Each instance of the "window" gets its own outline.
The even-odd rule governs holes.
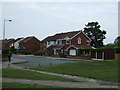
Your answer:
[[[70,40],[66,40],[66,44],[69,44],[70,42]]]
[[[56,41],[54,41],[54,44],[56,44]]]
[[[78,40],[78,44],[81,44],[81,38],[80,37],[76,40]]]
[[[69,44],[70,43],[70,39],[68,37],[66,40],[66,44]]]
[[[64,52],[65,55],[68,55],[68,51],[66,49]]]
[[[87,41],[87,45],[90,45],[90,41],[88,39]]]
[[[58,45],[60,41],[58,41],[57,43]]]
[[[48,45],[50,45],[50,42],[48,40]]]

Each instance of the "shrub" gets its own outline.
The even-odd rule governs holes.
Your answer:
[[[18,53],[26,55],[31,54],[30,52],[26,51],[16,51],[16,53]]]
[[[120,47],[116,47],[114,48],[116,53],[120,53]]]
[[[87,54],[83,54],[80,56],[86,56],[86,57],[91,55]]]
[[[84,48],[80,47],[79,50],[86,51],[84,50],[88,50],[91,51],[95,49],[91,48]]]
[[[8,54],[9,51],[12,51],[13,53],[13,49],[11,48],[4,48],[6,49],[2,49],[2,54]]]
[[[13,48],[4,48],[6,49],[2,49],[2,57],[7,57],[10,50],[12,53],[14,51]]]
[[[40,51],[38,52],[32,53],[35,55],[41,55],[41,56],[46,53]]]

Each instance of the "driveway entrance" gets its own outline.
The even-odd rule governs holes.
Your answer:
[[[29,61],[27,63],[15,64],[16,65],[24,67],[32,67],[45,66],[59,64],[67,63],[74,62],[76,61],[65,60],[67,59],[65,59],[52,57],[40,56],[26,55],[13,55],[12,59],[13,57],[13,60],[18,60],[16,61],[20,60],[19,61],[25,60]]]

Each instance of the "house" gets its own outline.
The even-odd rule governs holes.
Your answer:
[[[36,52],[40,50],[40,42],[36,37],[32,36],[31,37],[27,37],[23,39],[23,38],[17,41],[19,41],[19,50],[22,51],[26,51],[32,53]]]
[[[20,48],[20,44],[19,46],[20,41],[21,41],[25,38],[17,38],[14,43],[14,48],[17,50],[21,49]]]
[[[42,41],[42,50],[43,50],[47,49],[47,53],[45,54],[54,55],[70,55],[74,56],[78,55],[77,53],[79,48],[82,47],[82,48],[86,48],[91,47],[90,45],[91,39],[81,30],[77,31],[73,31],[64,33],[59,33],[52,36],[49,36],[43,40]]]
[[[5,48],[13,47],[14,45],[15,39],[4,39],[6,40],[2,40],[2,46],[3,50]]]

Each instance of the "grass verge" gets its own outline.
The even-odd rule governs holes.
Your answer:
[[[7,68],[3,68],[2,71],[2,77],[16,78],[26,79],[37,80],[53,80],[66,81],[75,81],[75,80],[64,78],[57,76],[50,75],[38,73],[33,71],[24,70],[18,69]]]
[[[118,82],[118,61],[120,60],[106,60],[102,61],[82,61],[69,63],[58,65],[47,66],[41,67],[32,67],[31,69],[41,70],[42,71],[46,71],[58,73],[73,75],[86,77],[91,78],[103,80],[114,82]]]
[[[53,86],[41,85],[35,84],[31,85],[33,84],[29,84],[15,83],[2,83],[2,88],[63,88],[61,87]]]

